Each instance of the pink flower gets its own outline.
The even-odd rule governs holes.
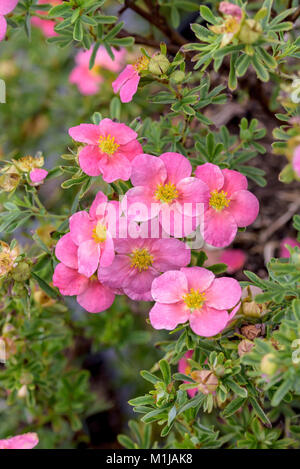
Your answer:
[[[238,271],[243,268],[244,265],[247,257],[244,251],[237,249],[227,249],[223,251],[222,252],[221,254],[218,262],[227,264],[227,271],[230,275],[231,274]]]
[[[127,65],[118,77],[112,84],[113,89],[114,93],[120,92],[120,98],[123,103],[127,103],[131,101],[134,94],[136,93],[140,79],[140,73],[148,68],[149,60],[146,56],[142,56],[135,64],[131,65]]]
[[[300,179],[300,145],[298,145],[295,149],[294,151],[292,165],[293,163],[293,168],[298,178],[299,177]]]
[[[30,173],[30,180],[34,183],[40,183],[45,179],[49,172],[43,169],[40,169],[36,168],[38,169],[33,169]]]
[[[135,217],[136,221],[145,221],[153,218],[159,215],[159,220],[165,232],[176,237],[183,237],[189,234],[196,228],[200,213],[202,208],[206,209],[208,204],[209,194],[209,190],[206,184],[196,178],[191,177],[192,167],[188,159],[179,153],[168,152],[157,157],[146,154],[139,155],[133,160],[131,180],[134,187],[128,190],[123,200],[123,207],[127,207],[128,213],[130,213]]]
[[[189,321],[191,328],[195,334],[206,337],[210,337],[215,335],[222,331],[238,310],[237,304],[241,296],[241,288],[239,284],[235,279],[224,277],[216,278],[212,272],[204,268],[198,267],[184,268],[177,271],[169,271],[164,273],[153,281],[151,292],[156,303],[150,312],[150,322],[155,329],[162,329],[173,330],[179,324]],[[230,314],[227,311],[234,308]]]
[[[34,433],[24,433],[26,434],[19,435],[6,439],[0,439],[0,449],[31,449],[35,447],[39,442],[38,434]]]
[[[221,170],[218,166],[210,163],[206,163],[196,168],[195,174],[207,187],[209,195],[207,201],[208,209],[205,213],[204,218],[204,223],[203,236],[206,242],[211,245],[217,247],[224,247],[228,245],[232,242],[236,235],[238,227],[245,227],[251,224],[257,217],[259,210],[259,203],[256,197],[246,189],[248,186],[246,177],[238,172],[233,170],[225,169]]]
[[[188,350],[185,354],[179,361],[178,366],[178,372],[186,375],[189,376],[191,371],[190,366],[187,361],[187,360],[193,356],[194,350]],[[197,392],[196,388],[197,384],[195,384],[195,388],[193,389],[188,389],[187,392],[190,397],[194,397]],[[186,380],[185,383],[189,383]]]
[[[92,52],[92,49],[85,51],[80,51],[77,55],[75,61],[76,61],[76,65],[72,71],[69,78],[70,83],[76,84],[80,92],[84,95],[92,95],[98,93],[100,88],[100,84],[104,81],[101,75],[101,69],[106,69],[112,72],[118,72],[120,69],[121,63],[126,52],[124,49],[118,51],[112,48],[115,58],[113,61],[110,56],[109,56],[104,46],[100,46],[96,55],[94,67],[90,70],[89,68],[89,64]]]
[[[108,267],[104,268],[100,267],[98,273],[99,279],[103,284],[108,286],[115,291],[122,291],[133,300],[152,301],[151,286],[154,279],[159,276],[161,272],[178,269],[189,264],[191,256],[190,251],[183,242],[176,239],[148,238],[132,238],[128,237],[125,239],[117,239],[114,241],[115,245],[116,255],[112,264]],[[141,231],[148,224],[142,224]]]
[[[118,179],[127,180],[130,178],[132,169],[132,161],[136,155],[142,153],[142,148],[140,144],[137,140],[137,133],[124,124],[116,123],[110,119],[106,118],[101,121],[99,125],[89,124],[83,124],[69,129],[69,135],[76,141],[81,142],[87,145],[79,151],[79,163],[82,170],[90,176],[97,176],[101,174],[106,182],[110,183]]]
[[[62,295],[71,296],[77,295],[77,301],[82,308],[91,313],[97,313],[108,309],[113,303],[115,296],[111,290],[99,282],[96,276],[88,278],[78,272],[78,269],[69,267],[63,263],[59,263],[54,270],[53,279],[53,285],[57,287]],[[76,265],[78,247],[70,242],[64,257],[68,262],[69,264]]]
[[[1,0],[0,5],[0,41],[1,41],[5,38],[7,27],[7,23],[4,15],[6,15],[14,10],[18,2],[18,0]]]
[[[114,245],[112,233],[109,230],[115,231],[117,212],[115,205],[107,202],[107,198],[100,190],[91,206],[89,213],[85,211],[78,212],[72,215],[69,220],[70,232],[61,237],[56,246],[55,256],[68,267],[78,270],[78,273],[90,278],[96,271],[99,265],[105,267],[109,266],[113,262],[114,256]]]
[[[222,2],[221,2],[219,6],[219,10],[222,14],[233,17],[240,21],[241,20],[243,15],[242,10],[239,6],[236,5],[229,2],[224,1]]]
[[[296,239],[289,237],[287,237],[283,239],[280,244],[280,257],[284,258],[288,258],[290,257],[290,253],[286,247],[286,245],[288,245],[293,248],[293,247],[297,247],[296,246],[300,248],[300,241],[299,243]]]
[[[56,23],[55,21],[47,19],[42,19],[37,17],[33,17],[31,21],[34,26],[40,29],[46,38],[57,36],[57,34],[54,30]],[[57,5],[62,4],[62,0],[39,0],[37,4],[49,4],[53,6]],[[36,11],[40,15],[48,17],[47,16],[47,12],[40,10]]]

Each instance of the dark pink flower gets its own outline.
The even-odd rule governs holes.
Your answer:
[[[237,171],[226,169],[221,170],[219,167],[211,163],[206,163],[197,167],[195,173],[196,177],[206,184],[208,192],[207,204],[208,208],[205,213],[203,235],[205,241],[209,244],[216,247],[223,247],[227,246],[232,242],[236,235],[238,227],[245,227],[251,224],[257,217],[259,210],[259,203],[256,197],[252,193],[247,190],[248,185],[246,177]]]
[[[46,19],[47,15],[47,12],[38,9],[37,13],[42,16],[45,16],[45,20],[38,17],[33,17],[31,21],[33,25],[41,30],[46,38],[57,36],[57,34],[54,30],[54,28],[56,24],[56,22],[52,20]],[[62,0],[39,0],[37,4],[49,4],[53,6],[59,5],[63,3]]]
[[[34,433],[24,433],[26,434],[19,435],[6,439],[4,439],[0,440],[0,449],[31,449],[35,447],[39,442],[38,434]]]
[[[37,169],[33,169],[30,173],[30,180],[35,184],[41,183],[45,179],[49,172],[43,169],[35,168]]]
[[[219,6],[219,10],[222,14],[227,16],[231,16],[235,18],[239,21],[242,19],[243,13],[241,8],[237,5],[230,3],[231,2],[222,1]]]
[[[130,178],[132,170],[132,161],[136,155],[142,153],[142,148],[140,144],[137,140],[137,133],[124,124],[114,122],[110,119],[106,118],[101,121],[99,125],[89,124],[81,124],[75,127],[69,128],[69,135],[76,141],[87,145],[79,151],[79,163],[82,170],[90,176],[97,176],[101,174],[106,182],[110,183],[118,179],[127,180]]]
[[[191,233],[200,222],[201,209],[206,209],[208,205],[209,191],[207,185],[195,177],[191,177],[192,167],[188,159],[179,153],[167,152],[158,157],[147,154],[138,155],[133,162],[131,180],[134,187],[128,190],[123,200],[123,205],[131,215],[135,217],[136,221],[146,221],[159,215],[159,220],[165,232],[176,237],[183,237]]]
[[[152,296],[156,303],[150,312],[150,322],[155,329],[162,329],[173,330],[177,325],[189,321],[191,328],[195,334],[206,337],[211,337],[221,332],[227,325],[238,309],[241,296],[241,288],[239,284],[235,279],[224,277],[216,278],[212,272],[204,268],[198,267],[184,268],[177,271],[169,271],[154,279],[151,290]],[[231,313],[227,312],[232,309]]]
[[[188,350],[185,354],[179,361],[178,366],[178,372],[186,375],[189,376],[191,372],[191,368],[187,361],[187,360],[193,356],[194,350]],[[186,390],[188,394],[191,398],[194,397],[197,392],[197,384],[195,384],[195,388]],[[186,380],[185,383],[189,383]]]
[[[300,248],[300,242],[298,242],[295,238],[287,237],[283,239],[280,244],[280,257],[284,258],[288,258],[290,257],[290,253],[286,246],[287,245],[293,248],[293,247],[297,247],[296,246]]]
[[[224,263],[227,264],[227,272],[230,274],[234,273],[238,271],[243,268],[244,265],[247,257],[244,251],[237,249],[226,249],[221,252],[221,254],[219,260],[220,263]]]
[[[0,41],[1,41],[5,38],[7,27],[7,23],[4,15],[6,15],[14,10],[18,2],[18,0],[1,0],[0,5]]]
[[[100,267],[98,273],[100,281],[111,288],[115,291],[122,291],[133,300],[152,301],[151,286],[154,279],[159,276],[161,272],[178,269],[189,264],[191,256],[190,251],[184,243],[174,238],[133,238],[128,236],[126,239],[115,239],[114,241],[116,254],[114,260],[110,266],[105,268]],[[143,231],[143,227],[148,224],[142,224],[141,231]]]
[[[295,149],[294,151],[292,165],[293,163],[293,168],[298,178],[300,178],[300,145],[298,145]]]

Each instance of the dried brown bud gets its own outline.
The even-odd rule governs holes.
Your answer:
[[[210,394],[216,391],[216,390],[218,386],[218,379],[215,375],[211,370],[201,370],[199,371],[193,371],[191,374],[192,379],[194,379],[198,384],[198,390],[204,394]]]
[[[254,343],[249,340],[245,339],[241,341],[238,346],[238,353],[240,357],[241,357],[247,353],[249,353],[252,349],[254,345]]]
[[[264,333],[264,325],[262,324],[256,324],[254,325],[249,325],[241,327],[241,331],[242,333],[247,339],[252,340],[261,335]]]

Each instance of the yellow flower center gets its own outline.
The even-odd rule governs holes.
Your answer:
[[[186,376],[190,375],[191,371],[191,366],[187,365],[185,369],[185,375],[188,375]]]
[[[217,211],[221,211],[226,207],[228,207],[230,202],[230,198],[227,196],[227,192],[225,192],[222,190],[219,192],[216,190],[211,192],[210,196],[209,205]]]
[[[240,24],[240,22],[235,18],[230,16],[230,17],[227,18],[224,24],[225,26],[225,32],[228,33],[235,33],[239,30]]]
[[[93,230],[92,237],[96,243],[101,243],[105,241],[106,241],[107,233],[107,229],[105,225],[104,225],[100,222],[98,222],[96,226],[95,226]]]
[[[191,289],[189,293],[184,295],[183,299],[188,308],[192,310],[202,308],[203,304],[205,300],[205,293],[200,293],[199,290],[196,290],[192,288]]]
[[[0,252],[0,277],[6,274],[12,269],[13,265],[13,260],[9,253],[4,252]]]
[[[138,73],[142,71],[147,69],[149,64],[149,59],[145,56],[141,56],[133,65],[134,68]]]
[[[151,266],[153,262],[153,257],[149,252],[148,250],[144,248],[145,249],[136,249],[130,254],[131,262],[131,267],[133,267],[139,270],[139,272],[145,271],[148,270],[149,266]]]
[[[115,153],[118,148],[121,145],[115,142],[115,137],[112,137],[110,134],[105,137],[101,136],[100,135],[99,142],[99,147],[102,152],[107,154],[111,156],[112,155]]]
[[[161,202],[170,203],[175,199],[177,199],[179,195],[175,185],[172,183],[168,183],[164,185],[163,184],[159,184],[155,193],[155,198]]]

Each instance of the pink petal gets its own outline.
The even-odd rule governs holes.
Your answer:
[[[294,171],[295,171],[298,177],[300,177],[300,145],[299,145],[295,148],[293,156],[293,163],[292,161]]]
[[[221,190],[223,186],[224,182],[224,177],[221,170],[218,166],[211,163],[206,163],[202,165],[197,167],[195,171],[195,176],[207,184],[210,192],[216,190]]]
[[[112,263],[109,267],[100,267],[98,271],[98,277],[101,283],[102,283],[113,289],[117,289],[122,288],[131,270],[130,265],[131,261],[128,255],[116,255]]]
[[[126,295],[131,299],[135,301],[152,301],[151,289],[144,292],[139,293],[139,292],[134,291],[129,288],[124,288],[123,292]]]
[[[237,225],[240,227],[245,227],[253,223],[257,216],[259,212],[259,203],[256,197],[250,192],[246,190],[240,190],[232,195],[230,204],[228,210],[235,220]]]
[[[97,280],[90,281],[86,290],[77,296],[77,301],[82,308],[91,313],[96,313],[101,312],[107,309],[111,306],[114,301],[115,295],[110,289],[103,285]]]
[[[178,153],[172,152],[167,152],[160,155],[159,159],[163,161],[167,172],[167,182],[172,183],[176,185],[182,179],[190,177],[192,170],[192,166],[188,159],[183,155]]]
[[[9,13],[14,10],[18,2],[18,0],[1,0],[0,9],[0,15],[5,15]]]
[[[206,183],[204,183],[199,179],[190,177],[183,179],[178,183],[177,188],[179,195],[177,200],[182,206],[184,211],[184,204],[192,204],[191,208],[185,208],[190,211],[192,208],[192,212],[189,213],[183,212],[189,215],[193,215],[193,216],[202,214],[208,208],[208,204],[210,196],[210,192],[209,191]]]
[[[78,252],[78,272],[84,275],[89,278],[95,273],[98,267],[100,254],[100,246],[93,240],[88,240],[83,242],[79,245]]]
[[[85,276],[81,275],[74,269],[68,267],[61,263],[56,266],[54,271],[53,278],[53,285],[58,288],[61,294],[70,296],[77,295],[81,293],[86,289],[88,284],[88,280]]]
[[[209,288],[214,280],[215,276],[212,272],[202,267],[194,266],[196,267],[184,267],[179,270],[183,272],[187,279],[188,283],[188,291],[192,288],[201,292],[203,292]]]
[[[154,201],[153,196],[153,190],[144,186],[138,186],[130,189],[127,192],[121,203],[124,211],[126,211],[127,215],[129,219],[133,219],[137,221],[146,221],[157,216],[160,210],[160,204]]]
[[[71,237],[74,243],[79,246],[83,242],[92,239],[92,236],[94,225],[90,219],[89,214],[85,211],[81,211],[72,215],[69,220],[70,231]]]
[[[224,169],[223,168],[222,173],[224,177],[224,184],[222,188],[223,192],[227,192],[228,196],[230,196],[235,192],[241,190],[246,190],[248,186],[247,178],[242,174],[234,170]]]
[[[223,330],[226,326],[228,322],[229,318],[227,311],[223,310],[218,310],[205,306],[201,310],[197,310],[192,313],[190,317],[190,326],[193,332],[198,335],[206,337],[211,337],[217,334]]]
[[[160,329],[173,330],[179,324],[185,323],[189,317],[189,313],[185,306],[183,302],[181,302],[170,304],[166,304],[156,303],[150,311],[149,316],[152,327],[156,329]]]
[[[114,247],[114,242],[109,232],[107,232],[107,236],[105,242],[101,244],[100,267],[107,267],[112,264],[113,261],[115,256]]]
[[[80,124],[80,125],[73,127],[72,126],[69,130],[69,134],[73,140],[91,145],[97,145],[101,134],[100,130],[98,125],[90,124]]]
[[[236,235],[237,231],[237,224],[234,217],[227,211],[224,210],[220,212],[218,212],[213,209],[208,209],[205,214],[204,225],[204,229],[202,234],[206,242],[207,243],[215,247],[223,247],[227,246],[232,242]]]
[[[121,87],[120,94],[120,98],[122,103],[126,103],[131,102],[134,95],[137,91],[140,79],[140,76],[136,73],[137,74],[133,76]]]
[[[5,17],[0,15],[0,41],[1,41],[5,38],[7,29],[7,23]]]
[[[131,65],[127,65],[123,71],[121,72],[117,78],[112,84],[113,89],[114,93],[117,93],[124,84],[130,79],[134,77],[137,73],[133,66]]]
[[[187,359],[192,358],[194,351],[195,350],[188,350],[185,354],[179,361],[178,365],[178,369],[179,373],[187,374],[186,373],[186,369],[189,365],[188,364]]]
[[[153,266],[160,272],[165,272],[168,270],[174,270],[177,268],[185,266],[189,264],[191,259],[191,252],[189,248],[183,242],[176,239],[159,239],[155,240],[151,249],[151,253],[154,258]]]
[[[81,149],[79,153],[79,163],[80,167],[84,173],[90,176],[98,176],[102,173],[99,168],[99,163],[101,155],[98,147],[93,145],[88,145]]]
[[[241,20],[243,15],[242,10],[239,6],[226,1],[222,1],[219,6],[219,11],[225,15],[232,16],[236,18],[236,19],[240,21]]]
[[[30,172],[30,178],[33,183],[37,183],[41,182],[45,179],[49,172],[43,169],[35,169]]]
[[[100,158],[98,165],[100,170],[102,174],[103,180],[109,183],[113,182],[119,179],[126,181],[130,178],[131,174],[132,168],[131,162],[127,159],[125,155],[118,151],[110,157],[106,158]]]
[[[107,207],[107,197],[103,192],[99,191],[96,195],[96,196],[90,208],[89,213],[89,214],[92,219],[96,219],[99,217],[104,215],[106,207]]]
[[[136,157],[133,161],[132,170],[131,181],[134,186],[147,186],[155,191],[158,185],[165,183],[167,177],[167,173],[165,165],[161,159],[151,155],[147,154],[141,154]]]
[[[205,305],[217,309],[231,309],[237,304],[241,297],[241,288],[238,282],[234,279],[226,277],[222,277],[220,278],[216,278],[209,288],[205,293]]]
[[[4,439],[0,440],[0,449],[20,449],[18,450],[30,449],[34,448],[39,443],[39,439],[37,434],[35,433],[24,433],[26,434],[19,435],[6,439]]]
[[[227,272],[229,273],[233,273],[241,269],[244,265],[247,257],[244,251],[237,249],[225,249],[221,254],[219,260],[219,262],[227,264]]]
[[[71,234],[67,233],[59,239],[56,245],[55,252],[57,259],[67,266],[74,269],[78,269],[78,259],[77,255],[78,247],[72,240]]]
[[[161,204],[159,216],[159,220],[161,224],[164,231],[168,234],[176,238],[180,238],[185,237],[191,234],[196,228],[200,223],[202,217],[185,216],[182,212],[182,208],[179,203],[175,203],[171,205],[165,204]],[[183,207],[187,213],[192,212],[192,206],[185,207],[187,206]]]
[[[151,290],[152,296],[154,300],[160,303],[165,303],[172,304],[176,303],[181,300],[183,295],[187,292],[188,288],[188,284],[187,279],[184,273],[180,271],[169,271],[164,273],[153,281]]]
[[[152,301],[151,291],[151,287],[153,280],[160,274],[156,270],[151,267],[147,269],[149,270],[141,271],[140,273],[138,269],[132,268],[131,269],[129,276],[125,279],[124,284],[124,291],[127,289],[138,294],[147,294],[147,299],[150,294],[150,298]]]
[[[132,141],[124,145],[122,145],[122,154],[125,155],[128,160],[132,162],[135,158],[138,155],[143,154],[143,149],[140,143],[136,140],[132,140]]]
[[[108,118],[104,118],[106,119],[101,120],[100,125],[99,123],[100,134],[105,137],[109,135],[115,137],[115,141],[121,145],[125,145],[132,141],[136,139],[138,135],[135,131],[126,125],[122,123],[115,122]]]

